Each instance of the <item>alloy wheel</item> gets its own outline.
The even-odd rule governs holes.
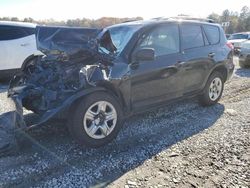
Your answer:
[[[215,77],[217,78],[214,78],[210,85],[209,90],[209,97],[212,101],[216,101],[219,97],[221,95],[222,89],[223,85],[222,87],[222,82],[220,78],[219,77]]]
[[[89,107],[84,115],[83,121],[83,125],[86,132],[91,138],[98,139],[102,139],[106,137],[112,132],[116,125],[117,121],[117,113],[113,105],[110,103],[106,101],[98,101]]]

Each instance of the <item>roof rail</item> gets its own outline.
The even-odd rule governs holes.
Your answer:
[[[165,20],[169,18],[166,17],[155,17],[157,18],[152,18],[152,20]]]
[[[176,19],[189,20],[200,21],[212,23],[216,23],[215,22],[213,19],[203,18],[194,17],[186,16],[177,16],[175,17],[170,17],[170,19]]]
[[[139,20],[135,19],[132,19],[124,21],[122,23],[132,22],[137,21],[141,21]]]
[[[201,18],[186,16],[177,16],[173,17],[162,17],[152,18],[152,20],[172,20],[170,19],[174,20],[172,19],[177,20],[187,20],[200,21],[212,23],[215,23],[215,21],[211,19],[205,18]]]

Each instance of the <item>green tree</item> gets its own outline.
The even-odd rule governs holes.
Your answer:
[[[208,19],[212,19],[213,20],[217,23],[220,23],[220,15],[215,13],[213,13],[209,15],[208,18]]]
[[[34,18],[33,20],[30,16],[29,18],[24,18],[23,22],[28,22],[33,23],[34,22]]]
[[[12,17],[11,20],[12,21],[18,21],[20,20],[16,17]]]

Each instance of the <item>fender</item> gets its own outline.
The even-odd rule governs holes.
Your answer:
[[[222,73],[223,76],[225,80],[224,79],[224,83],[227,79],[228,75],[228,70],[226,64],[222,63],[223,64],[216,64],[207,75],[202,86],[203,89],[201,90],[203,90],[210,76],[214,71],[218,71],[218,72]]]
[[[42,56],[42,52],[41,54],[33,54],[26,58],[22,64],[21,69],[21,71],[23,71],[27,64],[29,62],[34,59],[40,57],[38,56]]]
[[[54,117],[63,110],[72,105],[76,100],[81,98],[94,92],[101,91],[106,91],[106,89],[101,87],[95,87],[97,88],[91,87],[93,88],[88,88],[84,90],[82,90],[76,93],[65,100],[59,107],[49,110],[45,113],[39,118],[38,122],[28,127],[28,129],[30,129],[37,126],[41,125],[45,123],[49,120]]]

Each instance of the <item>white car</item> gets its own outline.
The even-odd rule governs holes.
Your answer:
[[[238,54],[241,47],[243,43],[249,40],[250,40],[250,32],[244,32],[240,33],[237,33],[233,34],[228,38],[228,42],[232,43],[234,47],[236,54]]]
[[[37,50],[36,43],[35,32],[36,24],[19,22],[4,21],[0,21],[0,78],[8,77],[11,76],[18,71],[24,68],[30,62],[35,60],[39,56],[44,54]]]

